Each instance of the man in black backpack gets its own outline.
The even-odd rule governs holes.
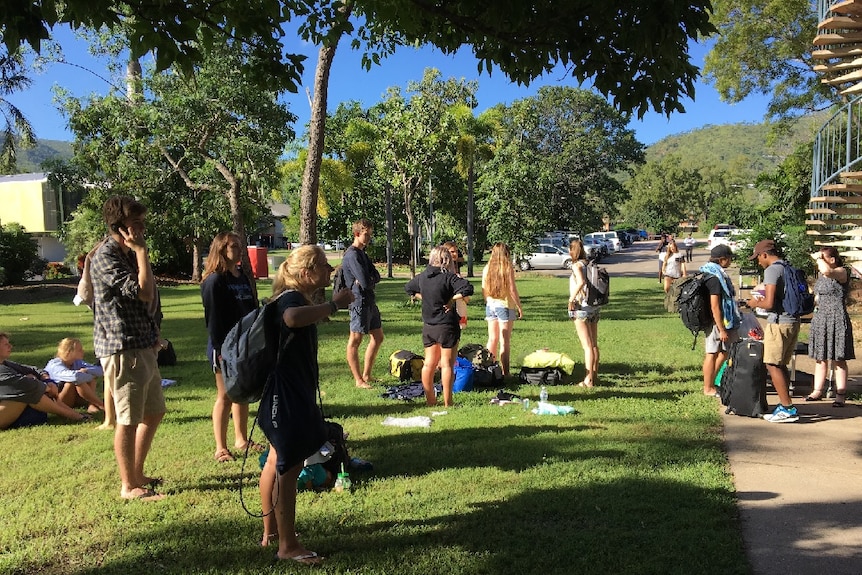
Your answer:
[[[800,324],[799,318],[785,313],[782,304],[784,297],[785,283],[784,279],[785,267],[773,240],[763,240],[756,243],[751,260],[756,261],[764,270],[764,299],[749,299],[745,304],[751,308],[761,308],[769,312],[763,341],[764,345],[764,355],[763,359],[780,402],[772,414],[763,416],[766,421],[777,423],[793,422],[798,421],[797,409],[793,406],[788,386],[789,376],[787,368],[797,341]]]
[[[705,354],[702,371],[703,375],[703,394],[717,397],[718,392],[714,384],[716,374],[721,365],[727,358],[731,345],[739,339],[738,330],[741,320],[737,307],[732,281],[724,270],[729,267],[732,261],[732,250],[726,245],[720,244],[711,249],[709,262],[699,269],[707,274],[704,284],[709,296],[709,308],[713,323],[712,329],[706,333]]]

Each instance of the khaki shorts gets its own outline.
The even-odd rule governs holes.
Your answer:
[[[797,342],[800,326],[801,325],[797,322],[792,324],[777,324],[767,323],[765,327],[763,340],[764,348],[764,355],[763,360],[765,364],[783,366],[787,365],[791,360]]]
[[[141,424],[146,416],[165,414],[166,408],[157,361],[157,354],[153,348],[122,351],[101,360],[106,380],[109,384],[113,397],[118,425],[130,426]]]

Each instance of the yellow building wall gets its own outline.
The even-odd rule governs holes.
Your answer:
[[[40,180],[17,182],[0,182],[0,223],[5,224],[16,222],[22,225],[28,233],[57,231],[57,211],[56,200],[46,179]]]

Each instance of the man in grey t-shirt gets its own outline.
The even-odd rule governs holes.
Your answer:
[[[767,324],[764,333],[764,362],[780,402],[772,414],[764,416],[765,420],[776,423],[794,422],[798,420],[797,410],[792,404],[792,399],[789,392],[789,374],[787,368],[797,342],[800,324],[799,318],[785,313],[782,306],[785,288],[783,260],[778,251],[773,240],[762,240],[755,245],[753,255],[749,260],[756,261],[764,270],[764,281],[765,293],[763,299],[750,299],[746,304],[751,308],[761,308],[768,311]]]

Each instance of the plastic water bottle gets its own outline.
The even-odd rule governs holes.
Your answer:
[[[340,473],[338,473],[334,488],[336,492],[350,491],[352,484],[351,480],[348,473],[344,469],[344,465],[342,464]]]
[[[542,386],[540,392],[539,398],[540,402],[545,403],[547,403],[548,399],[548,394],[547,390],[545,386]]]

